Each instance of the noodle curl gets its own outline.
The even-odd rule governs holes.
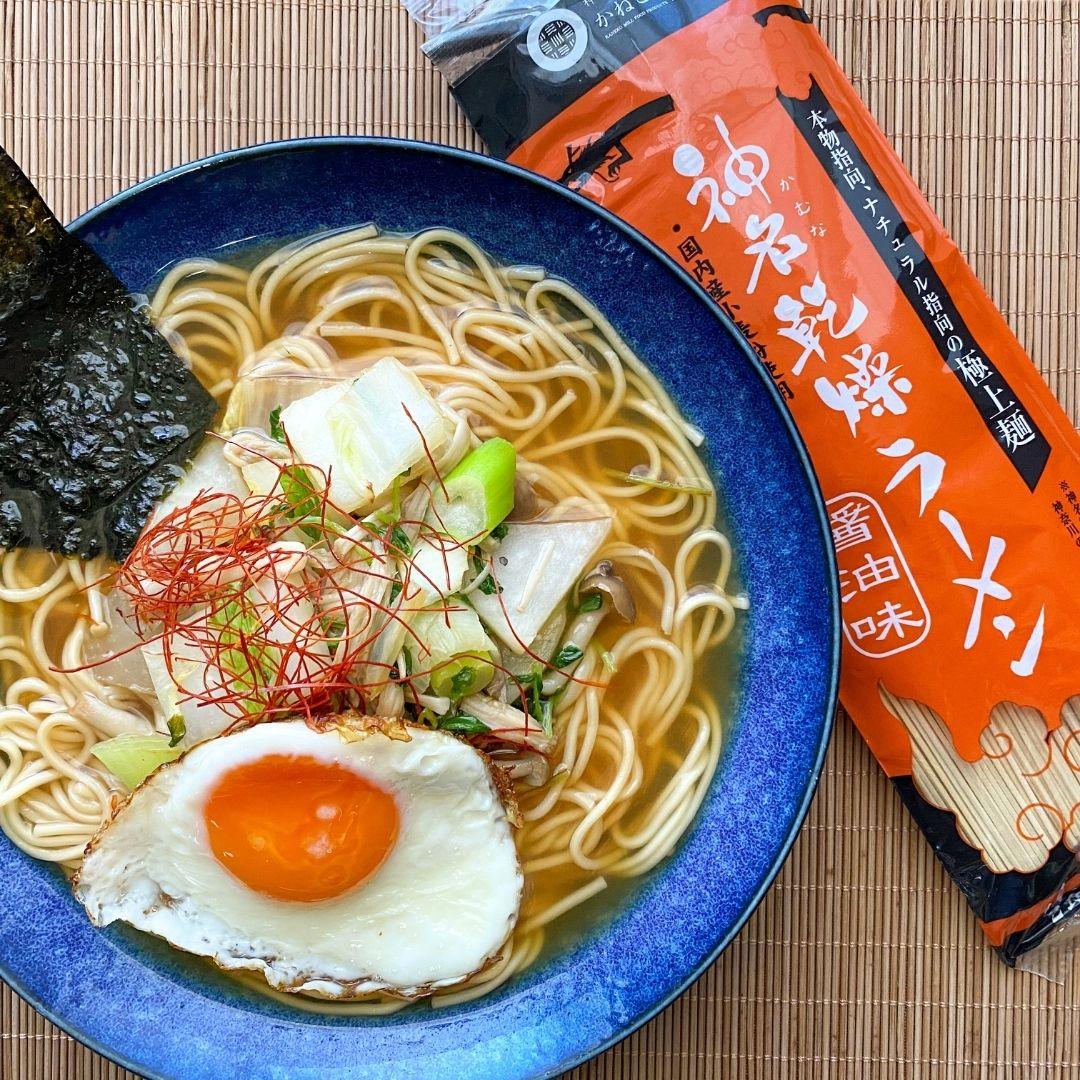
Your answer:
[[[717,500],[699,450],[700,434],[681,417],[659,383],[593,304],[567,284],[532,268],[499,266],[466,237],[440,228],[410,238],[380,233],[372,226],[322,236],[277,250],[249,269],[204,258],[180,264],[168,271],[151,302],[152,318],[223,405],[239,379],[251,373],[336,376],[390,355],[406,364],[481,437],[502,436],[516,445],[520,472],[542,504],[607,503],[614,515],[613,531],[598,558],[612,560],[634,594],[639,615],[633,627],[604,623],[555,709],[556,744],[546,784],[518,788],[524,824],[518,842],[529,894],[519,925],[501,960],[461,988],[435,996],[435,1008],[483,996],[528,966],[540,953],[550,924],[619,880],[645,874],[671,853],[705,796],[722,750],[725,701],[717,657],[747,603],[733,585],[731,544],[717,528]],[[93,746],[127,721],[139,731],[159,708],[150,696],[100,682],[92,669],[60,674],[82,664],[85,642],[103,623],[103,566],[66,561],[37,552],[13,551],[0,557],[0,654],[6,690],[0,713],[0,827],[28,855],[75,868],[85,845],[111,814],[119,786],[92,756]],[[376,999],[345,1006],[294,1000],[302,1008],[380,1014],[402,1007],[401,1001]]]

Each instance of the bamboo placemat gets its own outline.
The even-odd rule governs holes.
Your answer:
[[[1058,985],[1006,970],[986,949],[971,917],[846,718],[841,718],[818,799],[778,883],[734,945],[688,994],[635,1036],[573,1074],[574,1080],[731,1077],[1080,1077],[1079,977]],[[148,174],[221,149],[291,136],[334,133],[401,135],[477,148],[443,83],[419,53],[420,35],[391,0],[80,0],[0,0],[0,139],[66,219]],[[1080,402],[1080,2],[818,0],[812,10],[825,37],[1076,423]],[[131,1077],[60,1033],[4,988],[0,997],[0,1078],[4,1080],[118,1080]]]

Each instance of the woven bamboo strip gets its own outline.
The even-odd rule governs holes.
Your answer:
[[[576,1080],[893,1077],[980,1078],[1080,1076],[1079,980],[1057,985],[1009,972],[989,955],[968,912],[846,719],[842,718],[812,815],[777,884],[734,945],[691,991],[643,1030],[571,1076]],[[390,0],[0,0],[0,138],[66,219],[146,175],[223,148],[300,135],[358,133],[415,137],[473,148],[477,146],[441,80],[419,53],[419,34]],[[1075,0],[816,0],[811,11],[837,56],[1075,421],[1080,413],[1080,4]],[[0,994],[0,1078],[7,1080],[129,1080],[127,1074],[68,1039],[5,989]]]

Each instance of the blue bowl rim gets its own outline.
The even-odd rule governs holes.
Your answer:
[[[771,866],[743,911],[702,962],[686,974],[677,986],[625,1027],[600,1044],[590,1048],[573,1061],[560,1063],[545,1075],[550,1078],[581,1065],[623,1041],[673,1003],[711,967],[741,931],[775,881],[794,844],[816,794],[835,723],[840,671],[840,609],[835,552],[831,543],[824,500],[806,445],[773,381],[763,369],[743,335],[696,281],[681,274],[736,343],[776,406],[806,478],[820,528],[829,575],[829,599],[831,634],[827,705],[819,743],[805,791]],[[218,152],[151,176],[107,198],[71,222],[66,228],[77,234],[101,215],[150,189],[184,174],[224,166],[239,159],[333,146],[376,147],[437,154],[506,173],[583,206],[670,267],[679,270],[674,260],[643,233],[601,206],[546,177],[507,162],[467,150],[419,140],[374,136],[314,136],[271,141]],[[140,1076],[148,1076],[137,1065],[72,1025],[31,992],[8,969],[0,957],[0,978],[36,1011],[73,1038],[110,1061]]]

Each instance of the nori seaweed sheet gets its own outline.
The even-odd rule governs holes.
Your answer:
[[[119,281],[83,242],[68,234],[9,156],[0,149],[0,545],[8,549],[24,544],[87,558],[104,552],[120,560],[130,551],[155,502],[168,492],[216,413],[214,401],[136,306]]]

